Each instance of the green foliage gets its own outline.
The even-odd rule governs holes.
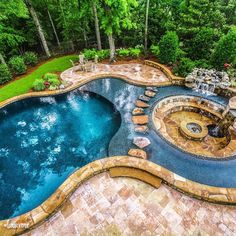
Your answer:
[[[106,50],[99,50],[101,51],[98,50],[96,54],[97,55],[99,60],[103,60],[109,58],[110,53],[109,49],[104,49]]]
[[[57,74],[51,73],[46,73],[43,77],[45,81],[53,80],[57,80],[59,76]]]
[[[32,66],[37,64],[38,62],[38,58],[36,53],[32,52],[26,52],[23,56],[24,61],[26,65],[32,65]]]
[[[150,49],[151,53],[157,57],[159,56],[160,50],[159,46],[157,45],[153,45],[155,44],[151,45]]]
[[[26,72],[26,68],[27,69],[25,64],[23,58],[18,56],[16,56],[12,57],[9,61],[10,68],[11,68],[14,74],[19,75],[24,74]]]
[[[83,52],[84,55],[87,60],[92,60],[96,57],[94,56],[97,55],[97,50],[95,49],[85,49]]]
[[[7,65],[5,64],[0,64],[0,84],[3,84],[11,80],[12,80],[12,76],[10,71]]]
[[[134,58],[138,58],[139,57],[141,53],[141,49],[137,48],[129,48],[130,56]]]
[[[121,48],[123,49],[118,49],[117,52],[118,56],[122,57],[126,57],[130,56],[130,50],[129,49]]]
[[[159,43],[159,50],[160,48],[159,58],[162,63],[168,63],[166,64],[174,63],[176,60],[178,55],[179,49],[179,41],[178,37],[176,33],[169,31],[171,32],[167,32],[162,38]]]
[[[212,56],[212,64],[218,69],[223,69],[225,63],[233,63],[236,59],[236,27],[234,27],[225,35],[222,36],[216,45],[215,49]]]
[[[26,93],[27,92],[32,88],[32,85],[35,80],[35,78],[41,78],[45,73],[52,72],[56,71],[61,72],[71,67],[71,63],[70,60],[76,60],[78,56],[76,55],[68,55],[70,56],[65,56],[57,58],[54,59],[47,62],[39,67],[34,71],[23,78],[24,79],[17,80],[5,86],[0,89],[1,96],[0,97],[0,101],[3,101],[14,96],[15,96]]]
[[[123,57],[127,57],[138,58],[140,56],[141,52],[141,47],[138,46],[134,48],[122,48],[117,50],[117,52],[118,56]]]
[[[46,87],[44,83],[46,82],[42,79],[36,79],[33,84],[33,89],[36,91],[41,91],[45,90]]]
[[[190,48],[188,48],[188,53],[191,58],[196,59],[200,59],[209,58],[211,54],[211,52],[213,48],[216,35],[213,28],[201,28],[189,43]]]
[[[204,59],[200,59],[202,60],[196,60],[194,61],[195,65],[195,67],[199,68],[210,69],[211,69],[211,65],[210,65],[208,60]]]
[[[48,79],[48,81],[50,84],[50,86],[57,87],[58,89],[58,87],[61,83],[59,79],[57,78],[50,78],[52,79]]]
[[[195,64],[191,59],[187,58],[182,58],[175,68],[174,69],[174,73],[181,76],[185,77],[194,69],[195,65]]]

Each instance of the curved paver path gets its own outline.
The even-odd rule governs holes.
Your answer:
[[[235,207],[216,205],[195,200],[164,185],[162,185],[158,190],[140,181],[128,178],[110,178],[108,173],[102,173],[90,179],[80,186],[60,211],[39,227],[24,235],[31,236],[36,235],[41,236],[99,235],[133,235],[135,236],[148,235],[236,235],[236,211]]]

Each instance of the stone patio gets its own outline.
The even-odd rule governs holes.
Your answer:
[[[142,64],[135,63],[131,63],[129,64],[110,65],[106,64],[97,64],[95,70],[91,72],[84,72],[79,70],[79,66],[76,66],[67,70],[61,74],[61,78],[66,81],[74,84],[75,83],[82,80],[101,74],[107,74],[109,78],[109,74],[114,74],[121,75],[129,77],[131,81],[138,82],[146,82],[152,84],[166,85],[171,84],[171,82],[163,72],[153,67]]]
[[[158,190],[140,181],[128,178],[110,178],[108,173],[103,173],[92,178],[79,187],[60,211],[59,211],[46,222],[37,228],[25,235],[49,236],[90,235],[135,235],[133,236],[145,235],[236,235],[236,211],[235,207],[229,206],[216,205],[196,200],[189,197],[170,188],[163,184]]]

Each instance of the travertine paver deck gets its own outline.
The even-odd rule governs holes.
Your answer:
[[[97,64],[95,69],[91,72],[86,72],[80,71],[78,70],[79,66],[74,67],[67,70],[61,74],[61,78],[66,81],[68,82],[75,83],[81,80],[100,74],[113,74],[121,75],[129,77],[131,81],[132,80],[138,82],[143,82],[143,81],[151,83],[162,84],[170,82],[170,81],[164,73],[156,68],[145,65],[143,64],[131,63],[129,64],[112,65],[104,64]]]
[[[236,208],[232,206],[215,205],[193,199],[182,194],[164,185],[162,185],[158,190],[140,181],[127,178],[119,178],[113,179],[109,177],[108,173],[103,173],[92,178],[79,187],[62,209],[41,226],[26,234],[27,236],[34,235],[41,236],[39,235],[48,236],[53,235],[57,236],[84,235],[134,235],[136,236],[145,235],[236,235]]]

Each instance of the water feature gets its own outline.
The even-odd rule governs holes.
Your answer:
[[[1,138],[0,147],[0,219],[7,218],[21,214],[37,206],[49,197],[57,188],[74,170],[87,164],[97,159],[108,156],[108,147],[110,140],[117,131],[120,126],[120,115],[115,109],[113,105],[105,99],[94,94],[76,91],[68,94],[55,97],[32,99],[17,102],[8,106],[0,111],[0,134]]]

